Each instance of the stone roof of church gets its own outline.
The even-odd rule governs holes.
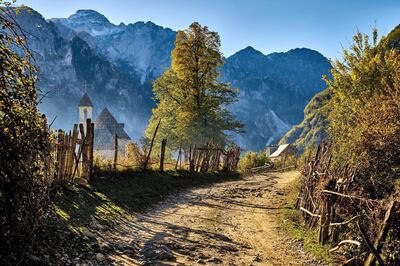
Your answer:
[[[123,124],[118,123],[117,121],[107,108],[104,108],[100,114],[96,119],[94,123],[95,123],[95,131],[98,133],[96,137],[96,132],[95,133],[95,138],[97,137],[102,138],[99,134],[104,135],[107,133],[111,134],[111,136],[115,136],[115,134],[117,134],[119,139],[123,139],[130,140],[130,138],[126,132],[125,132]],[[104,136],[105,138],[109,138],[108,136]]]
[[[93,107],[93,105],[87,93],[85,93],[81,99],[78,106],[81,107],[86,106]]]

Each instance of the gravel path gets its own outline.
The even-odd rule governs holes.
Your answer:
[[[281,232],[279,228],[279,218],[280,212],[287,202],[286,187],[299,173],[295,171],[283,173],[270,173],[253,175],[240,180],[216,184],[210,187],[204,187],[193,189],[169,198],[161,204],[144,215],[138,216],[104,236],[107,245],[112,246],[113,253],[106,254],[115,265],[250,265],[322,265],[305,252]]]

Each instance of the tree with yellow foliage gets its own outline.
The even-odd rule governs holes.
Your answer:
[[[365,190],[373,197],[381,197],[392,191],[394,183],[400,176],[400,55],[398,50],[385,45],[388,39],[383,38],[381,42],[377,42],[377,32],[373,31],[372,43],[368,36],[359,33],[354,36],[354,43],[349,50],[344,50],[343,54],[344,62],[335,61],[332,70],[332,80],[326,79],[332,99],[330,103],[331,110],[328,115],[329,125],[329,135],[334,146],[334,162],[333,167],[340,168],[348,164],[358,168],[358,179],[362,184]]]
[[[223,145],[228,141],[227,131],[239,131],[243,126],[226,107],[236,101],[237,90],[232,88],[228,84],[217,81],[220,75],[219,70],[223,63],[223,57],[220,51],[220,39],[218,34],[195,22],[191,24],[187,30],[178,32],[175,43],[176,47],[172,52],[172,66],[160,77],[153,83],[153,90],[157,103],[157,107],[153,109],[151,118],[145,133],[146,139],[151,139],[157,124],[161,120],[160,126],[156,141],[164,138],[168,139],[168,145],[175,150],[181,147],[188,150],[189,145],[200,145],[210,140]]]

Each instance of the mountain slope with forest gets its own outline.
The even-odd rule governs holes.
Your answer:
[[[283,137],[280,141],[280,143],[293,143],[300,153],[304,151],[307,147],[311,147],[319,144],[326,139],[328,126],[327,114],[329,109],[329,104],[331,97],[328,91],[325,90],[313,97],[304,110],[304,119],[298,124],[292,127]],[[386,36],[381,39],[379,46],[382,46],[386,49],[390,49],[395,48],[400,50],[400,25],[398,25]]]

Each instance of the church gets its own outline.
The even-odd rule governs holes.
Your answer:
[[[87,119],[92,119],[94,126],[94,151],[95,153],[107,158],[111,158],[114,156],[115,144],[115,135],[119,136],[118,137],[118,145],[120,153],[125,154],[125,147],[127,143],[131,140],[127,133],[125,132],[123,123],[118,123],[115,118],[107,108],[104,108],[96,119],[93,119],[93,104],[86,92],[81,99],[79,103],[78,109],[79,113],[79,123],[83,124],[85,129]]]

